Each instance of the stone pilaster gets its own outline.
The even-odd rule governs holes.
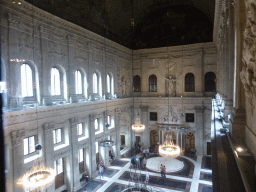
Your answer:
[[[89,160],[89,164],[91,165],[89,172],[91,178],[94,177],[96,177],[97,173],[96,171],[97,167],[96,162],[96,154],[95,137],[95,129],[94,124],[95,114],[90,114],[89,117],[89,130],[90,146],[90,152],[91,156]]]
[[[204,107],[196,106],[195,109],[196,115],[195,113],[196,126],[195,143],[196,150],[198,155],[203,155],[204,153],[204,136],[203,138],[204,132],[204,126],[203,128],[204,122]]]
[[[121,141],[120,134],[120,118],[121,114],[119,109],[116,109],[115,112],[115,131],[116,135],[114,136],[116,136],[115,140],[116,142],[116,146],[114,148],[114,154],[116,158],[120,158],[121,157],[120,152]]]
[[[145,129],[142,136],[142,138],[143,136],[142,141],[144,148],[149,148],[150,146],[150,132],[148,124],[149,120],[149,114],[148,109],[149,111],[149,106],[140,106],[141,110],[141,123],[145,125]]]

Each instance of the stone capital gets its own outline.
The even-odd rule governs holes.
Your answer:
[[[149,106],[145,106],[141,105],[140,107],[142,112],[147,112],[149,108]]]
[[[47,124],[43,124],[43,127],[42,125],[44,132],[46,132],[47,134],[51,133],[52,129],[54,129],[55,126],[54,123],[45,123]]]
[[[25,134],[25,130],[23,129],[20,130],[12,131],[10,134],[12,141],[13,145],[15,146],[21,143],[22,143],[22,139],[24,138]]]

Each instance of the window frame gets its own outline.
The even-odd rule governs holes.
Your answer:
[[[21,95],[22,97],[31,98],[35,98],[36,94],[35,77],[35,71],[31,65],[27,63],[22,63],[20,67],[20,74],[21,90]],[[24,94],[23,96],[23,82],[22,82],[24,78],[25,78],[26,84],[26,90],[27,94]],[[30,86],[29,86],[31,90],[29,92],[32,92],[32,95],[28,95],[28,89],[27,82],[30,78],[31,81]],[[32,74],[28,77],[27,78],[28,73],[27,75],[27,71],[26,69],[29,69],[31,73]],[[25,77],[23,76],[24,74],[21,72],[24,72],[22,69],[24,65],[25,68]]]
[[[95,132],[100,131],[99,118],[95,118],[94,121],[94,126]]]
[[[80,71],[82,70],[77,69],[75,72],[75,93],[78,95],[82,95],[84,92],[84,76],[82,72]],[[78,79],[80,75],[80,82],[78,82]],[[80,89],[77,88],[79,88],[78,84],[80,84]]]
[[[82,123],[78,123],[77,126],[77,136],[80,137],[85,136],[84,124]],[[80,128],[82,132],[80,135],[79,132],[79,128]]]
[[[149,85],[149,92],[157,92],[157,76],[153,74],[151,74],[148,79]]]
[[[185,92],[195,92],[195,75],[192,73],[190,72],[186,74],[185,77]],[[189,77],[190,75],[194,75],[190,77]],[[193,76],[193,80],[192,82],[192,78]]]
[[[54,146],[60,145],[64,143],[64,139],[63,134],[64,136],[63,132],[64,132],[63,128],[57,128],[59,129],[54,129],[53,132],[53,142]],[[56,135],[56,131],[57,131],[60,130],[61,141],[57,142],[57,141],[56,138],[57,140]]]
[[[158,118],[157,112],[150,112],[150,121],[157,121],[157,117]],[[153,116],[156,115],[156,120],[155,120],[151,117]]]
[[[195,121],[195,114],[193,113],[185,113],[185,119],[187,123],[194,123]],[[193,121],[190,121],[189,118],[191,118],[192,118],[192,114],[193,116]],[[189,117],[189,116],[190,116],[190,117]]]
[[[135,75],[133,78],[133,92],[141,92],[141,79],[139,75]]]
[[[37,141],[36,140],[36,136],[34,135],[27,137],[23,139],[23,152],[24,156],[29,157],[27,156],[31,156],[31,155],[36,153],[36,151],[35,146]],[[29,143],[30,138],[33,138],[34,142],[33,149],[34,150],[30,151],[30,147],[33,147],[31,146],[30,145],[30,141]],[[28,140],[27,145],[27,152],[25,155],[25,142],[26,138]]]
[[[111,83],[112,85],[112,80],[111,75],[107,74],[106,80],[107,88],[107,93],[111,93],[112,91],[112,87]]]
[[[215,82],[216,78],[216,74],[214,72],[211,71],[207,72],[204,76],[204,91],[207,92],[216,92],[216,80]],[[214,79],[209,78],[210,77],[213,76],[214,76]],[[208,77],[208,80],[206,78]],[[209,75],[209,77],[207,76]]]
[[[93,74],[93,94],[99,94],[99,78],[97,73],[95,71]]]
[[[60,69],[56,67],[52,67],[50,72],[51,80],[51,96],[63,96],[63,75]],[[56,83],[60,85],[57,85],[56,85],[55,79],[55,75],[51,73],[53,73],[53,72],[57,70],[58,71],[59,79],[59,84],[58,82]],[[59,87],[59,94],[55,93],[57,92],[56,89],[57,86]],[[52,80],[54,76],[54,83],[52,81]],[[54,84],[54,89],[53,88],[53,84]],[[54,94],[53,93],[53,89],[54,90]]]

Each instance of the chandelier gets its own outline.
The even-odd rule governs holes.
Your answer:
[[[25,189],[32,189],[45,187],[45,188],[53,183],[55,178],[56,173],[54,169],[43,166],[37,165],[38,166],[34,166],[30,172],[28,172],[20,179],[19,180],[17,184],[19,184],[23,185]]]
[[[116,143],[112,140],[104,140],[99,142],[99,146],[104,147],[113,147],[115,144]]]
[[[135,132],[143,132],[145,129],[145,125],[140,123],[136,123],[132,125],[132,130]]]
[[[164,140],[164,144],[159,146],[159,153],[161,156],[165,156],[169,157],[174,158],[178,157],[180,154],[180,148],[179,146],[174,144],[173,142],[172,135],[169,130],[170,129],[166,129],[168,130],[165,141]]]

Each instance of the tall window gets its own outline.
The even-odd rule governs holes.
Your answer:
[[[63,158],[61,158],[55,161],[54,162],[54,167],[56,172],[55,181],[55,189],[56,189],[62,186],[63,184],[64,186],[64,179],[63,164]]]
[[[149,92],[157,92],[157,79],[156,75],[150,75],[149,78]]]
[[[60,73],[58,69],[56,68],[52,68],[51,71],[51,95],[61,95],[60,79]]]
[[[205,74],[205,92],[215,92],[216,90],[216,81],[215,83],[216,79],[216,76],[214,72],[209,72]]]
[[[75,82],[76,90],[76,94],[82,94],[82,76],[80,71],[78,70],[76,70],[75,75]]]
[[[78,136],[84,135],[83,134],[83,130],[82,123],[78,123],[80,124],[77,124],[77,132]]]
[[[193,73],[187,73],[185,76],[185,92],[195,92],[195,78]]]
[[[84,149],[80,149],[78,153],[78,157],[79,169],[80,173],[84,172]]]
[[[22,91],[21,89],[22,95],[22,97],[32,97],[33,95],[33,84],[32,75],[32,71],[29,65],[27,64],[22,64],[21,67],[21,85]]]
[[[24,139],[24,155],[25,155],[35,152],[35,136],[30,136],[32,137],[28,137]]]
[[[110,127],[111,125],[111,116],[109,114],[107,117],[107,122]]]
[[[100,129],[99,128],[99,124],[98,119],[95,119],[94,123],[95,129],[96,130]]]
[[[111,79],[109,74],[107,74],[107,93],[110,93],[111,91]]]
[[[133,91],[136,92],[140,92],[141,90],[141,83],[140,80],[141,82],[140,77],[139,75],[135,75],[133,78]]]
[[[54,144],[60,143],[62,140],[62,129],[60,128],[61,129],[57,129],[53,130],[53,134]]]
[[[96,73],[94,73],[93,76],[93,93],[98,93],[98,77]]]

